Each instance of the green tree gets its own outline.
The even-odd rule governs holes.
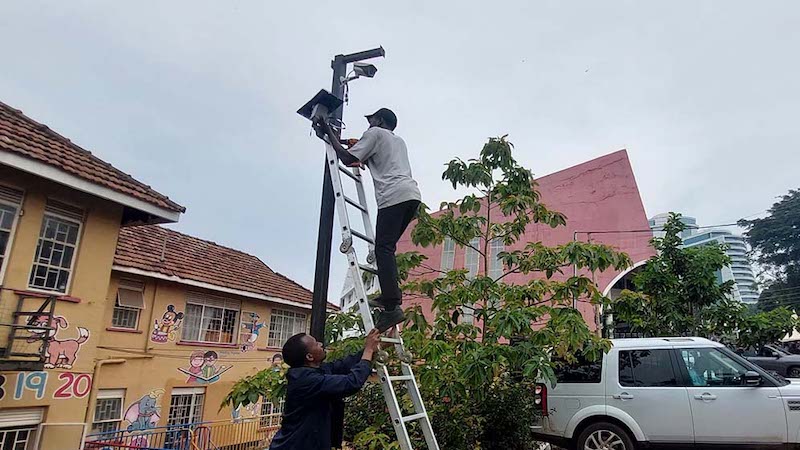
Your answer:
[[[800,302],[800,189],[790,191],[771,207],[766,218],[740,221],[740,225],[747,228],[745,235],[756,257],[757,262],[764,268],[767,281],[759,300],[759,308],[768,311],[780,306],[788,306],[795,309]]]
[[[555,382],[554,368],[559,362],[575,362],[578,357],[596,359],[611,345],[590,330],[580,313],[571,307],[574,299],[598,304],[606,300],[587,276],[569,276],[574,265],[592,272],[629,267],[630,258],[604,245],[574,242],[550,248],[539,242],[521,242],[528,225],[539,223],[552,227],[564,226],[567,217],[544,206],[531,172],[517,163],[512,155],[513,145],[504,137],[488,139],[477,158],[466,161],[455,159],[448,163],[442,177],[455,188],[466,188],[474,191],[459,200],[442,204],[440,213],[429,214],[424,206],[412,234],[413,243],[422,247],[441,245],[446,238],[473,252],[484,261],[478,274],[459,269],[443,273],[427,265],[425,257],[415,252],[397,256],[403,276],[411,275],[404,287],[407,298],[422,297],[431,301],[433,321],[428,321],[419,306],[407,307],[403,338],[416,363],[415,372],[441,448],[453,449],[529,449],[534,441],[530,429],[537,412],[529,400],[533,382],[543,379]],[[350,400],[346,421],[350,440],[365,448],[384,443],[383,435],[394,436],[383,401],[375,401],[378,391],[368,388]],[[329,337],[332,358],[341,353],[343,348],[357,346],[361,339],[341,339],[334,334],[353,325],[340,315],[329,320],[335,329]],[[247,380],[236,384],[228,403],[251,400]],[[527,274],[532,281],[516,285],[502,282],[508,275]],[[492,242],[502,242],[507,251],[492,253]],[[496,260],[500,271],[488,272]],[[412,434],[419,440],[419,433],[412,428]]]
[[[713,306],[725,301],[733,289],[733,281],[719,283],[717,273],[731,262],[721,245],[715,243],[706,245],[686,248],[682,246],[681,232],[685,229],[685,225],[680,219],[680,214],[671,213],[664,227],[664,238],[653,238],[652,243],[658,254],[649,260],[633,278],[636,291],[624,291],[612,306],[615,320],[627,323],[633,331],[650,336],[674,336],[697,335],[704,328],[703,313]]]
[[[613,303],[612,308],[615,320],[627,323],[633,331],[649,336],[697,336],[706,337],[732,345],[744,347],[755,347],[779,340],[794,328],[796,321],[791,312],[783,307],[768,313],[754,313],[743,304],[731,298],[734,281],[720,282],[717,273],[731,262],[723,246],[717,243],[686,248],[682,246],[681,232],[686,228],[678,214],[672,213],[664,227],[665,234],[664,238],[655,238],[652,242],[658,254],[649,260],[632,279],[637,292],[625,290]]]

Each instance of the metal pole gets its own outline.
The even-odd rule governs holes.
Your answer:
[[[321,204],[317,246],[315,273],[312,302],[311,325],[311,335],[320,342],[324,342],[325,326],[327,311],[327,303],[334,218],[335,202],[331,177],[328,166],[325,160],[324,167],[323,190]],[[331,63],[333,74],[331,93],[342,100],[344,96],[344,87],[342,80],[346,75],[347,64],[353,62],[385,55],[384,48],[380,47],[375,49],[346,55],[336,55]],[[342,107],[332,112],[331,116],[336,123],[342,121],[344,104]]]

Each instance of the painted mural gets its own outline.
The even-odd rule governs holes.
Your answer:
[[[157,343],[174,342],[177,338],[177,334],[181,327],[184,313],[175,311],[175,306],[170,304],[162,315],[161,319],[156,319],[154,322],[154,328],[150,338],[152,342]]]
[[[257,313],[251,312],[247,318],[247,320],[243,319],[241,323],[242,331],[241,336],[242,340],[241,352],[247,352],[255,349],[261,328],[265,327],[265,323],[260,320],[260,317]]]
[[[127,428],[127,432],[140,431],[155,428],[160,418],[160,400],[165,391],[164,389],[154,389],[135,402],[129,405],[124,415],[124,420],[130,423]]]
[[[228,371],[233,366],[217,365],[219,357],[216,351],[206,351],[198,350],[191,353],[189,359],[189,367],[185,368],[178,368],[178,370],[188,376],[186,383],[211,384],[217,382],[222,374]]]
[[[58,368],[67,369],[71,369],[76,362],[80,348],[90,338],[90,333],[88,329],[81,327],[77,327],[78,337],[73,339],[57,339],[58,330],[69,328],[68,320],[62,316],[53,316],[49,319],[47,315],[39,315],[31,318],[28,325],[41,327],[42,328],[29,330],[30,336],[27,341],[30,343],[36,342],[46,337],[48,344],[44,369],[51,369]]]

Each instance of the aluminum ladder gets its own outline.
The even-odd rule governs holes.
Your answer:
[[[326,140],[326,154],[328,167],[331,177],[342,238],[340,251],[346,255],[348,262],[348,272],[353,284],[352,290],[344,296],[353,299],[349,303],[341,305],[344,313],[357,307],[366,330],[374,328],[371,309],[368,304],[365,280],[365,273],[374,278],[377,273],[374,262],[375,239],[366,199],[362,176],[358,168],[349,168],[341,165],[333,148]],[[400,368],[401,375],[391,375],[386,364],[379,361],[376,368],[398,442],[402,450],[413,450],[406,423],[418,421],[429,450],[440,450],[438,445],[411,366],[410,361],[398,329],[394,326],[391,337],[382,336],[380,341],[393,344],[397,355],[401,359]],[[414,408],[414,414],[403,416],[394,385],[397,381],[405,383]],[[352,229],[348,213],[348,206],[353,207],[360,212],[364,229],[363,233]],[[359,262],[354,244],[354,237],[366,242],[369,250],[365,265]],[[347,198],[342,187],[342,173],[354,182],[357,192],[357,199]]]

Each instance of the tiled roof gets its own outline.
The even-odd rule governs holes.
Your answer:
[[[17,154],[57,168],[63,171],[93,183],[133,197],[144,202],[172,211],[182,213],[185,208],[102,160],[47,127],[27,117],[20,111],[0,102],[0,150]]]
[[[243,252],[154,225],[144,225],[121,228],[116,251],[114,264],[117,265],[210,284],[226,288],[239,290],[307,304],[311,304],[312,292],[280,274],[275,272],[258,258]]]

